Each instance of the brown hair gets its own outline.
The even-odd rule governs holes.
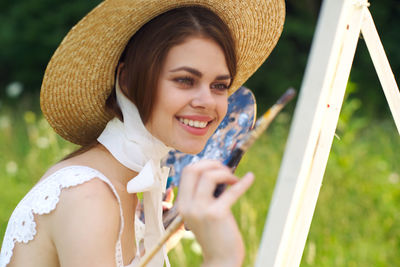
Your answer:
[[[122,81],[128,88],[126,95],[137,107],[143,123],[146,123],[150,117],[157,92],[157,84],[161,69],[163,63],[169,50],[174,46],[183,43],[187,37],[195,36],[209,38],[215,41],[222,49],[224,53],[227,66],[233,81],[237,70],[237,63],[234,40],[228,27],[217,15],[210,10],[203,7],[184,7],[171,10],[160,15],[151,20],[144,25],[132,36],[120,58],[119,63],[124,63],[126,70],[126,81]],[[106,101],[106,110],[123,121],[122,113],[117,103],[116,98],[115,87]],[[93,141],[68,155],[63,160],[79,155],[98,145],[97,139]]]
[[[120,63],[124,63],[126,68],[127,78],[122,83],[126,84],[128,90],[124,93],[137,107],[143,123],[146,123],[150,117],[157,92],[157,84],[161,69],[163,63],[169,50],[174,46],[183,43],[188,37],[195,36],[209,38],[215,41],[222,49],[224,53],[227,66],[231,76],[235,78],[237,65],[234,41],[230,31],[226,24],[213,12],[203,7],[184,7],[171,10],[156,17],[140,28],[132,37],[128,43],[120,59]],[[122,114],[116,102],[115,90],[114,89],[106,102],[106,106],[107,110],[122,120]]]

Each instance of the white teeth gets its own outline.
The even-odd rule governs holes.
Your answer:
[[[186,125],[188,125],[192,127],[201,128],[205,128],[207,126],[207,122],[203,121],[196,121],[187,119],[179,118],[180,122],[181,122]]]

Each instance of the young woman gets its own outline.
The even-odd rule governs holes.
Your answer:
[[[204,0],[170,1],[108,0],[99,5],[71,30],[53,56],[46,70],[41,93],[41,105],[44,114],[54,129],[67,140],[83,145],[81,149],[49,169],[37,184],[18,205],[10,219],[1,250],[0,266],[135,266],[140,259],[139,240],[144,239],[145,250],[150,250],[163,233],[161,200],[168,172],[159,162],[173,148],[188,153],[200,152],[225,115],[227,108],[227,97],[251,75],[267,57],[276,43],[281,31],[284,17],[284,3],[280,0],[258,1],[220,1]],[[203,249],[205,266],[240,266],[244,256],[243,242],[229,207],[251,184],[253,178],[250,173],[240,180],[220,163],[213,161],[201,161],[186,168],[183,173],[178,198],[180,213],[189,227],[195,234]],[[145,228],[135,216],[138,192],[143,192],[145,219]],[[164,261],[168,263],[165,248],[154,257],[148,266],[163,266]],[[232,186],[217,199],[212,196],[215,188],[221,182]]]

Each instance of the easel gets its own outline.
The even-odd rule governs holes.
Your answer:
[[[271,203],[256,263],[256,267],[267,266],[299,266],[316,204],[345,93],[347,83],[359,36],[361,31],[364,38],[394,119],[397,128],[400,134],[400,94],[371,15],[368,9],[369,3],[365,0],[324,0],[306,71],[278,178]]]

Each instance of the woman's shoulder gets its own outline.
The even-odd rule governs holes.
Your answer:
[[[56,198],[57,210],[62,210],[62,214],[67,214],[70,210],[74,212],[87,208],[87,206],[93,206],[92,209],[96,207],[101,208],[107,211],[115,211],[119,214],[120,206],[120,199],[116,190],[111,181],[99,171],[90,167],[79,165],[71,165],[67,166],[55,166],[56,171],[48,170],[52,173],[44,178],[35,186],[41,193],[40,195],[48,193],[44,200],[48,200],[50,198]],[[56,194],[53,196],[49,196],[52,194]]]
[[[52,222],[54,231],[52,235],[56,244],[64,244],[66,240],[70,240],[73,236],[76,240],[73,242],[69,242],[69,245],[74,244],[77,242],[81,243],[86,240],[89,240],[93,243],[90,245],[96,244],[96,240],[104,242],[108,234],[112,241],[110,244],[114,247],[117,240],[121,222],[120,213],[120,205],[116,200],[116,196],[108,184],[94,176],[94,178],[78,186],[74,187],[66,188],[60,196],[59,202],[57,208],[52,215]]]
[[[89,174],[88,173],[74,172],[78,176],[82,176],[81,179],[74,181],[74,175],[70,176],[68,174],[66,178],[72,180],[62,182],[64,187],[59,199],[57,210],[61,211],[62,215],[67,217],[70,212],[74,213],[87,210],[91,211],[92,215],[96,215],[95,212],[102,212],[107,211],[119,214],[119,203],[120,201],[115,189],[109,180],[96,171],[95,170]]]
[[[105,207],[115,209],[119,212],[119,197],[114,187],[109,179],[96,170],[83,166],[71,166],[57,171],[52,175],[62,190],[60,193],[59,201],[57,209],[69,209],[76,211],[88,205],[93,205],[92,208],[99,207]],[[51,184],[53,179],[49,179]],[[45,179],[43,183],[47,183]]]
[[[114,189],[109,181],[104,179],[99,172],[98,175],[77,186],[65,188],[60,196],[59,202],[57,208],[53,213],[51,218],[52,230],[51,235],[60,257],[68,261],[75,258],[78,262],[69,264],[72,266],[84,266],[85,261],[89,265],[94,261],[100,261],[103,263],[114,264],[116,245],[119,241],[121,228],[122,214],[119,198]],[[75,255],[86,255],[80,258]]]
[[[40,215],[47,214],[47,222],[52,224],[53,218],[57,225],[57,227],[51,229],[62,229],[64,224],[73,220],[81,220],[82,223],[90,219],[99,219],[98,221],[111,223],[111,221],[104,220],[100,220],[103,216],[112,217],[114,223],[119,226],[121,211],[120,199],[118,194],[110,180],[97,170],[86,166],[76,165],[56,166],[49,170],[43,177],[27,194],[16,207],[9,221],[17,220],[20,218],[31,218],[33,230],[37,227],[34,219],[35,215]],[[21,240],[24,242],[30,241],[28,240]],[[34,239],[31,235],[29,239]],[[32,234],[36,233],[36,229]]]
[[[34,239],[36,235],[45,232],[44,236],[48,236],[57,247],[63,247],[62,251],[78,253],[93,246],[93,251],[87,251],[88,256],[101,251],[115,251],[115,245],[120,236],[121,218],[122,214],[117,193],[109,180],[97,170],[83,166],[65,166],[52,172],[39,181],[17,206],[9,220],[2,247],[1,256],[5,256],[6,261],[10,260],[15,243],[27,243]],[[113,258],[115,255],[110,255],[106,258]]]

